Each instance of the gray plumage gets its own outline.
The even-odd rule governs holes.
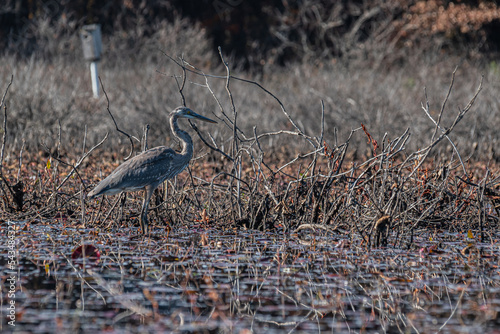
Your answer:
[[[92,191],[87,194],[90,199],[101,195],[113,195],[124,192],[144,190],[144,199],[141,211],[140,222],[143,233],[147,233],[148,228],[147,221],[147,213],[149,206],[149,202],[154,190],[167,179],[175,177],[187,167],[193,155],[193,145],[192,140],[188,133],[180,129],[177,124],[177,119],[182,118],[195,119],[213,123],[217,122],[200,115],[185,107],[179,107],[170,113],[170,124],[172,132],[181,142],[182,149],[179,154],[172,149],[164,146],[157,147],[146,151],[128,160],[115,169],[112,173],[99,183]]]

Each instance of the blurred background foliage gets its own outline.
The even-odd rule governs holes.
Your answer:
[[[14,153],[25,144],[27,149],[57,150],[60,134],[76,146],[85,133],[89,144],[97,143],[107,131],[111,134],[106,144],[127,151],[128,139],[115,131],[103,99],[92,99],[87,62],[83,59],[79,30],[85,24],[98,23],[102,25],[103,55],[99,64],[100,74],[109,96],[112,110],[124,129],[141,139],[146,124],[153,124],[149,133],[151,147],[171,139],[166,120],[168,111],[182,103],[176,81],[183,72],[159,50],[177,59],[181,57],[207,73],[225,76],[226,72],[217,53],[219,45],[235,76],[257,81],[280,98],[293,118],[306,133],[318,136],[321,132],[321,102],[325,108],[324,136],[331,146],[339,143],[363,123],[374,137],[381,139],[385,134],[394,137],[411,128],[410,150],[424,146],[435,125],[421,112],[421,102],[425,101],[424,86],[434,116],[438,114],[454,68],[458,67],[457,80],[442,120],[446,126],[453,121],[457,107],[463,109],[484,73],[485,85],[468,120],[455,129],[453,135],[462,153],[500,161],[498,128],[500,116],[498,56],[500,44],[500,9],[495,1],[337,0],[286,1],[200,0],[195,1],[173,0],[3,0],[0,9],[0,86],[3,90],[12,76],[15,80],[8,94],[7,143]],[[254,126],[258,133],[292,129],[275,101],[254,86],[232,81],[231,87],[241,130],[252,138]],[[210,117],[220,112],[219,104],[205,87],[205,78],[188,73],[187,84],[183,92],[188,106]],[[211,77],[209,83],[226,111],[232,107],[225,90],[225,81]],[[282,137],[261,142],[266,148],[300,150],[298,142]],[[365,137],[361,134],[351,139],[353,159],[370,156]],[[213,136],[224,143],[231,135],[232,129],[216,127]],[[451,148],[445,144],[437,148],[438,155],[447,155]]]
[[[68,53],[76,46],[69,43],[65,50],[60,48],[50,48],[50,40],[75,34],[83,24],[101,23],[104,36],[120,35],[122,41],[126,41],[126,48],[120,48],[121,52],[137,52],[137,48],[143,47],[141,41],[157,34],[164,25],[183,19],[205,31],[215,55],[219,46],[229,52],[246,68],[270,64],[282,65],[294,61],[311,61],[318,62],[328,59],[362,59],[376,62],[398,62],[417,50],[459,52],[475,58],[478,53],[490,56],[498,52],[500,44],[500,9],[495,1],[459,1],[433,0],[427,1],[405,0],[390,1],[378,0],[343,0],[333,1],[319,0],[297,1],[275,0],[265,1],[221,0],[199,0],[195,1],[173,0],[115,0],[107,1],[85,0],[4,0],[0,10],[0,48],[5,52],[13,52],[25,58],[35,53],[50,57],[53,52]]]

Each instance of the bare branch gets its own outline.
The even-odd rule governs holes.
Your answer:
[[[136,138],[121,130],[118,126],[113,115],[110,110],[110,102],[107,94],[105,90],[104,86],[100,77],[99,78],[102,89],[105,95],[107,102],[107,111],[111,117],[114,123],[116,130],[121,133],[128,137],[129,141],[130,139],[131,148],[130,152],[128,156],[124,158],[124,160],[128,160],[132,155],[134,151],[134,146],[132,138],[140,142],[140,140]]]

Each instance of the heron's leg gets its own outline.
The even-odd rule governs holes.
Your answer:
[[[127,194],[126,192],[122,192],[120,195],[121,197],[121,201],[120,208],[119,217],[118,221],[121,222],[123,219],[123,213],[125,202],[126,202]]]
[[[149,202],[154,190],[154,187],[147,186],[145,189],[144,196],[144,200],[143,205],[141,210],[140,223],[143,234],[147,234],[148,232],[148,222],[147,213],[148,215]]]

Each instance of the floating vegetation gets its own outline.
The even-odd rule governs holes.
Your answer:
[[[432,235],[419,234],[409,249],[366,249],[359,234],[341,234],[328,237],[329,242],[322,242],[320,232],[316,243],[306,246],[294,235],[282,231],[264,232],[255,230],[176,227],[168,237],[158,229],[148,237],[141,236],[138,228],[123,228],[106,232],[90,229],[65,227],[57,222],[18,223],[18,260],[16,300],[18,316],[17,324],[27,331],[42,332],[52,328],[62,331],[78,328],[84,332],[101,331],[112,328],[118,331],[161,331],[211,333],[217,331],[225,333],[251,331],[291,332],[345,331],[434,332],[443,328],[453,332],[473,332],[480,328],[498,328],[500,307],[500,260],[499,233],[492,235],[494,243],[481,243],[465,234],[440,232]],[[76,245],[82,244],[101,253],[99,263],[75,264],[71,258]],[[6,262],[6,248],[2,246],[2,268]],[[3,293],[5,306],[7,295]]]

